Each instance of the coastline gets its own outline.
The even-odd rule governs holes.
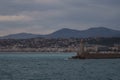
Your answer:
[[[0,49],[0,52],[76,52],[77,50],[76,49],[64,48],[23,48],[21,49],[17,48],[15,49]]]

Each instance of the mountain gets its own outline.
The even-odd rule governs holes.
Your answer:
[[[81,30],[77,30],[69,29],[65,28],[52,33],[53,34],[49,34],[49,37],[58,38],[68,38],[72,37],[81,38],[94,37],[120,37],[120,31],[114,30],[108,28],[102,27],[98,27],[96,28],[91,28],[87,30],[83,30],[79,31]]]
[[[66,28],[62,28],[64,29],[61,29],[50,34],[46,36],[49,36],[47,37],[60,38],[66,38],[75,37],[79,37],[80,30],[79,32],[79,30],[75,30]]]
[[[76,38],[80,38],[95,37],[120,37],[120,31],[107,28],[103,27],[95,27],[97,28],[92,28],[85,30],[77,30],[65,28],[59,30],[47,35],[39,35],[27,33],[21,33],[8,35],[0,38],[1,39],[23,39],[34,38],[39,37],[54,38],[72,38],[70,37]]]
[[[103,27],[98,27],[96,28],[91,28],[87,30],[84,30],[82,34],[85,36],[83,37],[120,37],[120,31],[107,28]]]
[[[39,37],[39,35],[28,33],[20,33],[16,34],[12,34],[5,36],[1,37],[0,39],[23,39],[34,38]]]

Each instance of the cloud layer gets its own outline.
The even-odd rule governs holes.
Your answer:
[[[41,34],[45,34],[50,33],[58,29],[65,28],[70,28],[82,30],[80,29],[86,29],[92,27],[105,26],[109,28],[118,29],[120,30],[120,9],[119,11],[120,5],[120,0],[78,0],[0,0],[0,35],[4,35],[14,33],[26,32],[31,33]]]

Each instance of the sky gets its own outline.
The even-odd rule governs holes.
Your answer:
[[[75,29],[80,30],[84,30],[89,28],[102,26],[113,29],[120,30],[120,0],[0,0],[0,36],[8,35],[9,34],[22,33],[22,32],[38,34],[48,34],[60,29],[65,28]]]

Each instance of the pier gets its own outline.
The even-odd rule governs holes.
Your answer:
[[[80,46],[77,52],[77,55],[72,57],[72,59],[111,59],[120,58],[120,53],[118,52],[110,52],[106,53],[96,52],[92,53],[92,52],[85,51],[85,45],[83,40],[80,41]]]

